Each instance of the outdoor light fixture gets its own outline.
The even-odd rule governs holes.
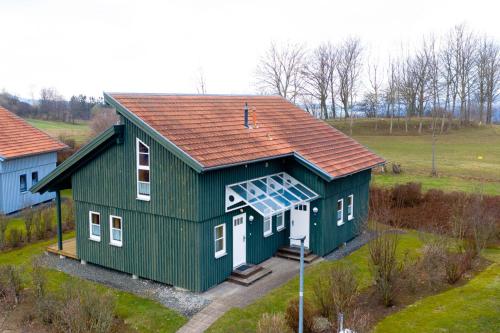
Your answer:
[[[251,223],[254,219],[254,216],[252,215],[249,216],[249,220]]]
[[[313,208],[313,213],[316,214],[318,213],[318,208],[316,207]]]

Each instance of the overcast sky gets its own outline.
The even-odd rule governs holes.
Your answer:
[[[400,53],[401,43],[405,45],[421,40],[422,36],[430,33],[443,34],[456,24],[465,22],[473,29],[500,39],[500,1],[470,0],[363,1],[359,0],[337,1],[249,1],[187,1],[41,0],[0,0],[0,31],[2,46],[0,50],[0,88],[26,98],[38,98],[41,87],[54,87],[66,97],[79,93],[100,96],[103,91],[188,93],[196,92],[198,73],[202,70],[206,79],[208,93],[255,93],[254,75],[256,64],[271,42],[298,42],[313,46],[324,41],[336,42],[350,36],[361,37],[366,51],[381,59]]]

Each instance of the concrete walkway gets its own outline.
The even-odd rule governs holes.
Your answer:
[[[272,257],[261,264],[263,267],[271,269],[272,273],[259,280],[253,284],[247,287],[241,286],[227,281],[200,295],[212,301],[209,305],[192,317],[189,322],[182,327],[178,332],[185,333],[198,333],[203,332],[207,329],[219,318],[226,312],[234,307],[244,307],[266,294],[273,289],[285,283],[297,275],[299,271],[299,263],[295,261],[276,257]],[[313,265],[323,260],[319,259],[310,264]]]

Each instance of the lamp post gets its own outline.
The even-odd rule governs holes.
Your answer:
[[[299,324],[298,331],[299,333],[303,333],[303,295],[304,273],[304,243],[306,236],[299,236],[295,237],[290,237],[290,239],[300,241],[300,258],[299,289]]]

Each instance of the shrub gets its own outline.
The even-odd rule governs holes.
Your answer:
[[[286,311],[285,318],[288,325],[294,332],[298,332],[299,312],[299,298],[294,298],[289,301]],[[314,319],[316,316],[316,311],[312,303],[305,299],[304,298],[303,319],[303,323],[304,333],[314,333]]]
[[[8,233],[6,239],[6,243],[7,243],[9,247],[15,248],[20,246],[23,242],[23,235],[22,231],[17,228],[11,228]]]
[[[392,199],[394,207],[412,207],[418,205],[421,201],[422,197],[421,184],[419,183],[415,183],[411,182],[406,184],[401,185],[397,185],[393,188],[392,193]]]
[[[396,253],[398,239],[397,235],[385,233],[379,236],[376,240],[369,243],[371,265],[374,271],[375,285],[378,292],[384,305],[389,306],[393,304],[396,282],[396,270],[397,266]]]
[[[37,217],[37,221],[34,226],[35,230],[35,234],[36,238],[41,240],[46,238],[46,232],[47,228],[45,224],[45,220],[43,218],[41,209],[36,209],[35,213]]]
[[[331,273],[331,283],[330,287],[331,293],[331,297],[333,301],[334,311],[335,315],[339,313],[347,313],[351,308],[358,291],[358,285],[357,280],[354,275],[351,269],[343,265],[333,266]]]
[[[449,252],[446,257],[445,263],[446,281],[450,284],[454,284],[459,281],[462,276],[464,272],[463,267],[463,259],[461,254],[457,253],[453,253]]]
[[[37,216],[38,215],[36,211],[32,208],[27,208],[22,211],[22,217],[25,227],[26,237],[26,241],[31,243],[32,239],[32,234],[34,227],[34,225],[38,219]]]
[[[75,227],[74,204],[72,200],[65,200],[63,207],[63,219],[65,230],[73,230]]]
[[[54,211],[53,207],[46,207],[41,210],[41,218],[39,219],[43,220],[43,225],[45,228],[44,232],[45,236],[46,237],[53,234],[54,230]]]
[[[7,304],[18,304],[19,300],[19,296],[22,289],[21,269],[15,266],[11,265],[0,266],[0,298],[4,298]]]
[[[446,260],[447,252],[446,245],[442,241],[438,240],[439,241],[432,241],[428,243],[423,246],[419,263],[417,269],[425,273],[427,282],[432,286],[438,284],[441,280],[443,276],[443,270],[444,264]]]
[[[8,219],[3,215],[0,214],[0,250],[6,246],[6,231],[8,223]]]
[[[42,261],[42,257],[35,257],[32,261],[32,268],[31,272],[32,282],[34,293],[35,298],[39,299],[46,295],[46,288],[47,278],[43,270]]]
[[[292,332],[290,328],[287,323],[283,314],[272,314],[264,313],[258,322],[256,332],[259,333],[290,333]]]
[[[333,314],[334,316],[333,310],[334,306],[333,303],[333,299],[331,293],[331,276],[316,280],[313,285],[313,299],[318,310],[320,315],[327,318],[332,318]]]

